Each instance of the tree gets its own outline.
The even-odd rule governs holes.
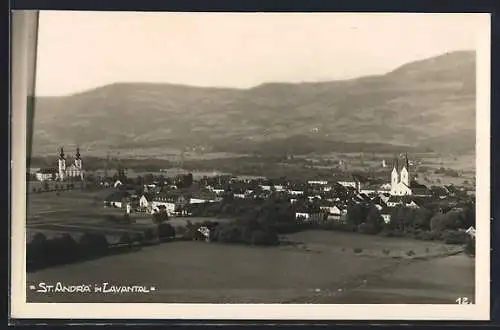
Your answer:
[[[382,216],[378,210],[374,207],[371,207],[367,215],[366,224],[370,226],[372,233],[375,234],[379,233],[383,228],[385,223]]]
[[[160,223],[158,226],[158,235],[161,240],[164,240],[171,239],[175,238],[176,234],[175,228],[171,225],[167,223]]]
[[[79,239],[79,245],[81,253],[85,256],[89,257],[94,256],[98,256],[106,254],[108,250],[108,242],[105,236],[101,234],[86,233]]]
[[[169,220],[169,217],[167,212],[166,211],[165,207],[163,207],[159,209],[159,211],[153,214],[153,223],[157,224],[161,224],[164,223]]]
[[[362,204],[353,204],[348,206],[347,213],[347,221],[348,225],[353,226],[357,226],[366,221],[368,210],[366,206]]]
[[[438,212],[431,218],[430,223],[430,227],[431,231],[438,233],[440,233],[444,230],[445,226],[444,220],[444,216],[442,213]]]
[[[433,213],[429,210],[425,208],[421,208],[416,211],[414,220],[415,222],[415,228],[418,229],[423,230],[425,231],[430,230],[430,224]]]
[[[470,236],[467,240],[465,248],[465,252],[470,255],[475,256],[475,239],[471,237]]]

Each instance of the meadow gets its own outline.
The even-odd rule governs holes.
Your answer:
[[[435,242],[330,231],[310,230],[282,236],[283,245],[276,247],[262,247],[188,241],[173,241],[158,245],[146,246],[123,253],[27,272],[27,284],[60,282],[69,285],[89,284],[96,285],[106,282],[117,285],[140,285],[153,286],[157,289],[152,293],[92,294],[41,294],[28,289],[27,298],[29,302],[151,302],[176,303],[454,303],[455,296],[474,297],[474,260],[460,253],[460,247]],[[38,231],[49,237],[69,233],[76,239],[85,232],[103,232],[110,243],[116,242],[122,233],[140,231],[153,225],[149,217],[138,217],[132,225],[108,223],[104,219],[106,215],[123,215],[123,210],[103,207],[103,199],[112,190],[81,191],[71,191],[34,194],[28,196],[27,232],[29,237]],[[188,220],[194,223],[211,219],[188,217],[168,220],[175,227],[185,225]]]
[[[28,290],[28,302],[151,302],[174,303],[337,303],[366,303],[368,299],[380,302],[381,292],[398,294],[399,302],[411,301],[417,303],[454,303],[454,295],[474,297],[473,261],[468,259],[458,263],[451,257],[431,259],[401,259],[392,257],[372,256],[354,253],[351,249],[362,241],[367,245],[371,237],[358,237],[355,241],[350,235],[349,245],[345,245],[346,251],[309,251],[298,248],[282,247],[256,247],[216,244],[200,242],[174,242],[144,248],[136,252],[111,256],[80,263],[51,268],[28,274],[28,284],[61,282],[67,285],[89,284],[93,286],[106,282],[115,285],[135,285],[154,286],[156,291],[146,294],[107,294],[97,293],[73,295],[59,293],[51,295],[45,295]],[[329,232],[332,243],[346,234]],[[358,300],[354,298],[364,296]]]

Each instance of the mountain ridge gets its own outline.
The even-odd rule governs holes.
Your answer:
[[[246,89],[222,87],[202,87],[164,83],[114,83],[67,96],[44,96],[35,98],[34,137],[34,154],[47,154],[61,144],[92,145],[94,149],[103,152],[111,148],[125,148],[129,145],[144,149],[163,146],[176,149],[201,145],[207,151],[242,151],[263,148],[262,142],[270,143],[297,136],[307,136],[306,144],[324,144],[337,142],[359,144],[367,142],[422,148],[435,147],[438,140],[441,150],[473,150],[475,131],[475,51],[458,51],[405,64],[387,73],[337,81],[291,83],[269,82]],[[305,151],[299,138],[296,149]]]

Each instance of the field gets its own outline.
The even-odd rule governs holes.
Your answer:
[[[379,238],[334,232],[312,231],[289,236],[290,240],[296,241],[300,239],[305,247],[293,246],[262,248],[199,242],[174,242],[144,248],[139,251],[47,269],[28,274],[28,286],[44,282],[48,284],[62,283],[66,285],[99,285],[105,281],[113,285],[135,285],[154,286],[156,290],[150,293],[139,293],[105,294],[101,293],[79,294],[55,293],[50,295],[38,293],[28,289],[27,296],[30,302],[147,302],[180,303],[365,303],[453,303],[457,296],[474,297],[474,269],[473,260],[461,255],[446,257],[423,258],[426,243],[399,239]],[[395,256],[376,255],[372,253],[381,248],[383,239],[387,241]],[[416,259],[395,257],[410,248],[423,255]],[[353,247],[363,246],[367,253],[354,253]],[[429,247],[437,252],[441,246],[430,243]]]
[[[59,282],[68,285],[90,284],[94,286],[106,282],[116,285],[140,285],[153,286],[157,289],[153,293],[91,294],[72,294],[64,293],[44,294],[28,289],[27,296],[30,302],[151,302],[264,303],[453,303],[458,296],[474,297],[474,260],[459,253],[461,248],[440,243],[419,241],[403,238],[390,238],[329,231],[306,231],[281,237],[290,244],[277,247],[255,247],[198,242],[171,242],[132,250],[128,253],[112,255],[100,258],[38,270],[27,274],[28,285],[44,282],[49,284]],[[104,208],[102,200],[111,190],[102,190],[91,192],[76,190],[68,192],[31,194],[28,198],[27,241],[34,233],[41,232],[49,237],[68,232],[76,239],[85,232],[104,232],[110,243],[119,239],[121,233],[140,231],[152,225],[150,217],[138,217],[133,225],[112,224],[103,220],[106,214],[123,215],[123,210]],[[188,219],[193,222],[203,221],[207,218],[174,218],[169,221],[175,226],[184,225]]]
[[[105,220],[105,215],[112,215],[119,216],[124,214],[124,209],[104,208],[103,201],[106,196],[111,193],[110,189],[94,191],[84,191],[78,190],[54,192],[46,192],[27,195],[27,242],[30,242],[33,236],[38,233],[42,233],[48,238],[60,236],[68,232],[76,241],[86,232],[104,233],[110,243],[117,242],[124,233],[142,233],[144,230],[153,226],[151,220],[133,224],[134,225],[123,225],[109,222]]]

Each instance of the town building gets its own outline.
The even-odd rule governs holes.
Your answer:
[[[41,168],[35,175],[37,180],[40,181],[46,181],[53,180],[57,178],[57,174],[58,172],[56,168]]]

